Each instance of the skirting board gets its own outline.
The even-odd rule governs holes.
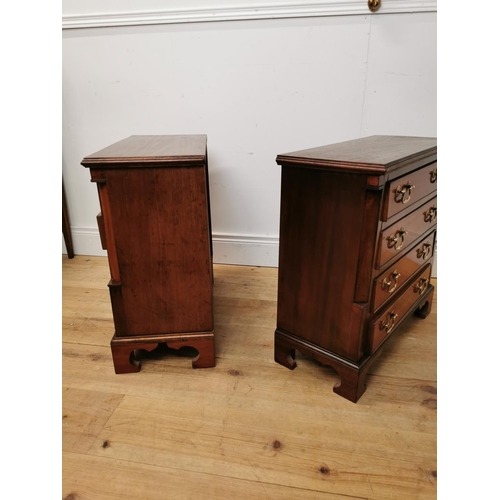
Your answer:
[[[213,241],[214,263],[242,265],[265,267],[278,267],[278,254],[279,242],[278,238],[240,235],[217,235],[213,234]],[[107,256],[107,252],[102,249],[98,228],[78,227],[73,226],[71,229],[74,251],[75,255]],[[63,239],[62,244],[62,254],[67,253]]]
[[[244,265],[266,267],[278,267],[279,238],[235,235],[213,235],[214,263]]]
[[[278,267],[279,238],[264,236],[230,235],[213,234],[213,241],[214,263],[266,267]],[[101,248],[100,237],[97,228],[72,227],[71,230],[75,255],[107,256],[107,252]],[[437,250],[435,253],[432,277],[437,278]],[[62,253],[67,254],[63,238],[62,240]]]
[[[103,250],[101,246],[101,242],[98,228],[78,227],[71,226],[71,233],[73,245],[73,250],[76,255],[103,256],[107,256],[107,251]],[[63,254],[67,254],[67,250],[64,242],[64,238],[62,238],[62,248]]]

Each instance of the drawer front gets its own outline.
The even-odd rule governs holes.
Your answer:
[[[389,184],[387,196],[386,208],[383,215],[382,220],[386,220],[411,205],[416,203],[426,196],[437,190],[437,161],[396,179]]]
[[[405,284],[432,256],[434,252],[434,247],[435,231],[432,234],[416,245],[404,255],[392,266],[375,280],[371,312],[375,311],[384,304],[387,300],[395,295]],[[430,251],[426,250],[430,247]]]
[[[402,253],[425,232],[437,223],[437,197],[420,206],[414,211],[396,223],[388,227],[381,232],[380,236],[378,256],[376,264],[377,269],[381,268],[387,262],[397,255]]]
[[[427,266],[413,281],[413,283],[407,289],[392,305],[388,307],[370,324],[367,347],[369,353],[373,353],[376,349],[387,336],[394,331],[411,308],[425,291],[430,281],[431,271],[431,266]]]

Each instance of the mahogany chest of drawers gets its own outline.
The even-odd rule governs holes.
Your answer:
[[[133,352],[139,349],[151,350],[162,343],[175,350],[185,346],[195,347],[199,354],[191,363],[194,368],[215,366],[212,293],[213,275],[206,135],[186,136],[132,136],[84,158],[81,164],[90,169],[91,181],[97,184],[101,210],[97,218],[103,248],[107,249],[111,278],[108,285],[110,293],[115,329],[111,349],[116,373],[139,371],[140,365]]]
[[[285,154],[278,155],[277,162],[282,169],[277,326],[275,333],[275,361],[291,369],[295,368],[295,350],[311,355],[322,363],[332,366],[340,374],[341,382],[334,387],[335,392],[356,403],[366,389],[365,380],[370,366],[382,351],[387,341],[407,317],[414,313],[424,319],[430,311],[434,288],[430,282],[437,225],[437,140],[433,138],[387,136],[372,136],[366,138]]]

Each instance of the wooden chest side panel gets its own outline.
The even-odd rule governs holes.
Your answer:
[[[361,230],[361,235],[360,250],[356,280],[355,296],[354,301],[358,303],[366,303],[369,301],[372,282],[373,264],[378,234],[379,222],[379,214],[381,209],[383,192],[382,190],[368,189],[365,196],[365,205],[363,223]]]
[[[346,357],[357,358],[357,352],[350,353],[349,336],[351,321],[351,312],[354,296],[365,198],[366,176],[340,174],[292,167],[282,167],[282,177],[277,327]]]
[[[117,331],[116,336],[160,334],[178,332],[209,331],[213,329],[211,259],[206,176],[204,167],[181,168],[119,169],[106,171],[106,183],[119,268],[125,325],[124,331]]]

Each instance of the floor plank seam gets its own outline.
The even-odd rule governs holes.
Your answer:
[[[257,483],[274,486],[289,488],[296,490],[307,491],[323,494],[332,494],[356,500],[370,500],[369,497],[354,496],[335,492],[319,490],[310,488],[306,488],[261,480],[254,480],[221,474],[210,473],[202,471],[198,471],[190,469],[170,467],[170,466],[158,465],[146,462],[134,461],[122,458],[118,459],[95,454],[88,454],[67,451],[63,452],[77,456],[86,456],[95,457],[112,462],[116,462],[132,464],[139,464],[144,466],[162,470],[181,471],[207,476],[211,476],[252,483]]]

